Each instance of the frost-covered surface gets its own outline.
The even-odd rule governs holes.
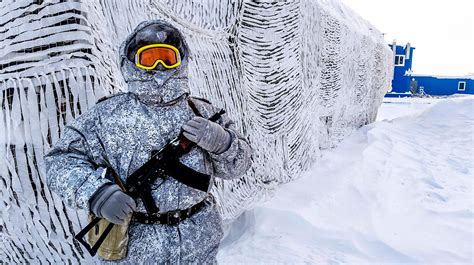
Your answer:
[[[377,122],[363,127],[355,132],[335,149],[325,151],[322,157],[301,179],[281,187],[273,199],[242,215],[234,224],[217,257],[222,264],[239,263],[250,264],[261,263],[358,264],[473,264],[474,246],[474,141],[474,97],[452,99],[386,99],[380,110]]]
[[[96,100],[104,95],[126,89],[118,65],[117,51],[121,42],[141,20],[161,18],[172,22],[183,31],[194,54],[189,66],[191,91],[195,95],[210,99],[214,104],[225,108],[242,133],[256,149],[252,167],[247,176],[239,180],[216,183],[214,191],[220,203],[223,216],[230,221],[261,198],[267,197],[279,184],[295,179],[317,159],[321,150],[334,146],[356,128],[374,121],[383,96],[390,83],[392,70],[392,55],[380,32],[337,1],[270,1],[212,0],[206,1],[172,0],[149,1],[133,0],[74,1],[46,0],[0,1],[0,205],[2,209],[0,223],[0,259],[16,263],[28,261],[45,263],[89,260],[72,237],[86,222],[85,213],[68,207],[46,188],[43,155],[63,132],[65,124],[95,104]]]

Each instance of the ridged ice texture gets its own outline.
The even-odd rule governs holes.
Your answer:
[[[189,67],[191,94],[207,98],[216,106],[225,107],[241,132],[254,147],[253,166],[247,175],[238,181],[217,181],[214,191],[221,205],[224,218],[230,221],[258,200],[268,197],[279,184],[298,178],[319,156],[319,150],[332,147],[356,128],[373,121],[392,76],[391,54],[380,32],[338,1],[254,1],[210,0],[206,1],[174,0],[165,1],[115,0],[91,1],[28,0],[0,1],[0,207],[0,260],[10,263],[93,262],[71,237],[86,224],[86,213],[69,208],[54,194],[47,189],[43,156],[62,133],[65,124],[95,104],[96,100],[105,95],[126,89],[118,65],[118,47],[123,40],[141,20],[161,18],[170,21],[184,32],[193,54]]]

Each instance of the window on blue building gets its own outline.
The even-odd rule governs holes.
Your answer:
[[[405,62],[405,56],[403,55],[396,55],[395,58],[395,66],[404,66]]]
[[[458,91],[465,91],[466,83],[467,82],[462,81],[460,82],[458,82]]]

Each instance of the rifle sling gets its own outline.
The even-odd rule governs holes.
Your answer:
[[[209,187],[211,176],[197,171],[183,164],[177,159],[169,162],[169,163],[165,169],[165,174],[166,174],[172,177],[176,180],[192,188],[200,190],[207,193]]]

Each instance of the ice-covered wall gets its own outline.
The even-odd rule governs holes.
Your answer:
[[[190,68],[190,85],[193,94],[207,98],[217,105],[225,108],[254,147],[253,166],[245,177],[234,181],[217,181],[213,191],[218,197],[224,217],[229,221],[257,201],[268,196],[278,185],[295,179],[317,159],[321,149],[332,147],[356,128],[373,121],[391,78],[391,54],[380,33],[364,20],[337,1],[308,0],[280,1],[209,0],[205,1],[175,0],[104,0],[98,1],[74,0],[0,0],[0,260],[12,263],[43,262],[91,261],[89,255],[83,252],[71,236],[86,224],[86,213],[69,208],[46,188],[43,156],[60,135],[66,123],[95,104],[96,100],[104,95],[126,89],[118,68],[117,50],[122,40],[142,20],[160,18],[170,21],[183,30],[193,52]]]

